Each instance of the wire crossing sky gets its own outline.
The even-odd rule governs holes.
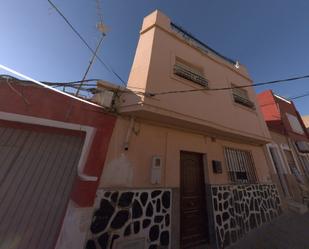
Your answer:
[[[173,1],[159,0],[148,1],[138,0],[123,1],[117,0],[102,0],[101,13],[108,30],[98,55],[118,74],[126,81],[132,64],[143,18],[154,10],[159,9],[169,16],[173,22],[179,25],[208,45],[224,55],[240,62],[246,66],[252,78],[254,83],[294,77],[309,74],[309,14],[309,0],[275,0],[271,1],[265,0],[254,1],[242,0],[227,1],[197,0],[192,1],[182,0]],[[77,37],[54,9],[50,5],[47,0],[4,0],[1,4],[1,11],[0,20],[2,24],[0,44],[0,63],[42,81],[56,82],[81,80],[92,54]],[[96,0],[52,0],[87,41],[93,49],[101,37],[96,27],[98,20]],[[299,96],[309,92],[309,79],[305,79],[283,84],[268,85],[256,87],[257,93],[270,88],[278,94],[287,97]],[[120,84],[120,80],[111,72],[96,61],[87,78],[98,78]],[[309,97],[295,99],[296,105],[302,114],[309,114]],[[7,73],[0,70],[0,74]]]

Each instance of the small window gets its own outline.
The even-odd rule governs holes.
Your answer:
[[[227,164],[230,177],[231,181],[237,183],[255,183],[258,181],[257,180],[255,172],[255,168],[251,152],[248,151],[231,148],[226,147],[224,150],[225,159]]]
[[[247,90],[246,90],[242,88],[232,88],[233,98],[234,98],[234,102],[245,106],[250,108],[254,109],[255,107],[254,103],[250,100],[248,94]],[[232,87],[237,87],[236,85],[232,85]]]
[[[304,131],[299,121],[296,116],[292,115],[288,113],[286,113],[286,115],[289,121],[291,127],[293,131],[300,134],[304,134]]]
[[[178,58],[176,58],[176,61],[173,70],[174,74],[185,79],[201,85],[207,87],[208,83],[208,81],[204,78],[202,70],[194,66],[193,66],[186,62]]]

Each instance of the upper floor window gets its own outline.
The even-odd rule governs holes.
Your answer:
[[[201,85],[207,87],[208,83],[208,81],[204,78],[202,70],[182,60],[183,59],[176,58],[175,64],[173,70],[174,74],[185,79]]]
[[[286,115],[289,121],[291,127],[293,131],[300,134],[304,134],[304,131],[299,121],[296,116],[292,115],[288,113],[286,113]]]
[[[237,103],[253,109],[255,106],[254,104],[249,98],[247,90],[246,90],[242,88],[232,88],[232,90],[234,101],[235,102]],[[237,86],[232,84],[232,87],[237,87]]]
[[[224,150],[225,159],[227,164],[230,177],[231,181],[237,183],[256,183],[257,181],[256,175],[255,172],[255,168],[253,158],[250,151],[241,150],[227,147]]]

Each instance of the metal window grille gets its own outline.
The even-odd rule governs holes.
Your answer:
[[[251,152],[227,147],[225,149],[224,147],[224,152],[226,163],[227,164],[230,177],[231,181],[237,183],[255,183],[258,181],[257,180],[253,158]]]
[[[237,88],[233,88],[232,90],[234,101],[239,104],[246,106],[250,108],[254,108],[255,107],[254,103],[250,100],[247,91],[245,89]]]
[[[175,74],[190,81],[194,82],[203,86],[207,87],[208,83],[208,81],[202,76],[194,72],[192,72],[196,70],[191,70],[187,68],[184,66],[177,64],[175,64],[174,67],[174,74]]]

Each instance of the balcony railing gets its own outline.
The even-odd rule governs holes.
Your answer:
[[[194,43],[196,47],[207,53],[210,52],[230,63],[234,65],[236,64],[236,61],[233,60],[221,54],[215,50],[211,48],[203,42],[198,39],[188,32],[181,27],[175,24],[176,23],[171,23],[171,27],[174,32],[181,35],[185,40],[189,40]]]
[[[178,65],[174,65],[174,74],[179,76],[188,80],[196,83],[206,87],[208,86],[208,81],[203,77],[202,76],[195,73]]]

